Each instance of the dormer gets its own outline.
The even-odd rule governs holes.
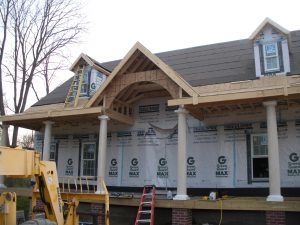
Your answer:
[[[68,94],[65,101],[65,106],[77,106],[79,99],[88,99],[93,96],[98,89],[103,83],[107,77],[111,73],[107,69],[100,65],[100,63],[85,54],[82,53],[76,60],[73,64],[70,69],[74,74],[73,80],[70,86]]]
[[[249,39],[253,40],[254,50],[255,63],[256,75],[258,77],[272,75],[284,75],[290,72],[290,68],[289,47],[288,45],[289,31],[284,28],[267,17],[260,25],[252,34]]]

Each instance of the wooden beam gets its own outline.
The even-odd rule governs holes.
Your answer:
[[[136,65],[133,65],[130,69],[130,73],[136,72],[139,67],[145,62],[146,62],[147,58],[143,55],[141,55],[139,61],[134,64]]]
[[[130,68],[132,64],[141,54],[137,49],[132,55],[122,67],[118,73],[118,74],[122,74],[127,72],[125,71],[129,70],[127,69]]]
[[[133,117],[128,116],[117,112],[111,109],[107,109],[106,112],[109,117],[122,123],[132,126],[134,124],[134,120]]]
[[[95,114],[99,113],[100,114],[103,109],[103,107],[93,107],[91,108],[66,108],[62,110],[56,110],[42,111],[34,113],[25,113],[17,114],[5,116],[0,117],[0,121],[5,122],[20,121],[25,120],[44,119],[48,119],[61,117],[72,116]]]
[[[105,89],[114,78],[118,74],[125,68],[126,68],[126,63],[128,62],[130,63],[133,59],[130,58],[135,58],[134,54],[138,51],[145,55],[149,60],[153,62],[153,64],[157,66],[159,69],[179,86],[187,93],[191,96],[193,96],[197,95],[197,93],[187,81],[186,81],[176,72],[155,55],[153,54],[142,45],[141,44],[137,42],[133,47],[115,68],[110,75],[94,95],[88,102],[85,107],[91,107],[96,101],[99,96]]]
[[[261,88],[260,90],[251,89],[253,90],[247,90],[231,91],[231,93],[225,93],[219,94],[221,93],[216,93],[208,95],[203,95],[198,97],[198,104],[217,102],[236,101],[244,100],[249,99],[267,98],[274,97],[286,97],[286,93],[284,92],[287,92],[287,96],[293,95],[296,94],[300,94],[300,86],[292,86],[287,88],[287,91],[284,90],[284,87],[280,87],[276,86],[278,87]],[[187,98],[169,100],[168,103],[169,106],[180,105],[193,104],[193,98],[189,97]]]

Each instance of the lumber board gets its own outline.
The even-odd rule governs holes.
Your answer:
[[[277,211],[296,212],[300,212],[300,197],[285,197],[284,202],[267,202],[265,197],[229,197],[222,200],[222,206],[223,210],[254,211]],[[178,208],[199,209],[216,210],[220,210],[220,200],[215,201],[203,200],[202,196],[192,197],[190,200],[181,201],[171,200],[156,198],[155,203],[156,207],[161,208]],[[140,196],[136,196],[133,198],[120,198],[110,197],[110,205],[127,206],[138,206],[140,201]],[[32,188],[7,188],[3,189],[0,189],[0,192],[5,191],[11,191],[16,192],[18,196],[31,197],[32,195]]]
[[[209,85],[194,88],[200,96],[198,96],[198,104],[210,103],[215,102],[237,101],[249,99],[267,98],[294,95],[300,94],[300,78],[299,74],[294,76],[283,76],[265,77],[261,79],[248,81],[234,82],[221,84]],[[189,97],[184,98],[169,100],[168,103],[169,106],[179,105],[194,104],[193,99]]]

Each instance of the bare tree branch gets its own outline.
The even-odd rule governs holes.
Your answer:
[[[0,111],[1,115],[5,114],[2,83],[3,73],[4,71],[9,79],[13,86],[13,107],[9,106],[9,108],[14,110],[14,113],[22,113],[25,109],[30,90],[32,90],[38,100],[39,94],[35,87],[34,82],[41,76],[45,85],[46,94],[50,93],[50,86],[56,71],[65,67],[63,62],[65,59],[63,51],[66,47],[78,42],[80,33],[85,31],[85,25],[81,11],[80,1],[76,0],[3,0],[0,3],[0,22],[3,27],[3,32],[0,32],[2,36],[0,40],[1,42],[0,67],[0,93],[2,94],[0,98]],[[12,48],[7,51],[6,55],[4,55],[4,47],[8,36],[9,36]],[[16,145],[18,128],[14,128],[12,146]],[[6,65],[2,68],[4,56],[6,56]]]

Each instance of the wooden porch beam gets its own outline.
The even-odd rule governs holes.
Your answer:
[[[117,112],[111,109],[107,109],[106,112],[107,114],[110,118],[118,121],[125,124],[130,125],[132,126],[134,123],[134,119],[131,117]]]
[[[282,86],[268,87],[264,88],[260,88],[259,90],[255,89],[245,90],[245,89],[234,91],[234,90],[229,93],[211,93],[204,95],[204,94],[198,97],[198,104],[201,104],[217,102],[236,101],[243,100],[263,98],[276,97],[286,97],[290,95],[300,94],[300,84],[295,84],[288,87]],[[189,98],[185,98],[169,100],[168,103],[169,106],[182,105],[192,105],[193,103],[193,98],[191,97],[187,97]]]
[[[62,110],[53,110],[43,111],[32,113],[24,113],[11,115],[5,116],[0,117],[0,121],[5,122],[9,122],[27,120],[42,119],[46,119],[62,117],[71,116],[86,115],[91,114],[95,114],[99,113],[99,116],[104,107],[93,107],[91,108],[66,108]]]

